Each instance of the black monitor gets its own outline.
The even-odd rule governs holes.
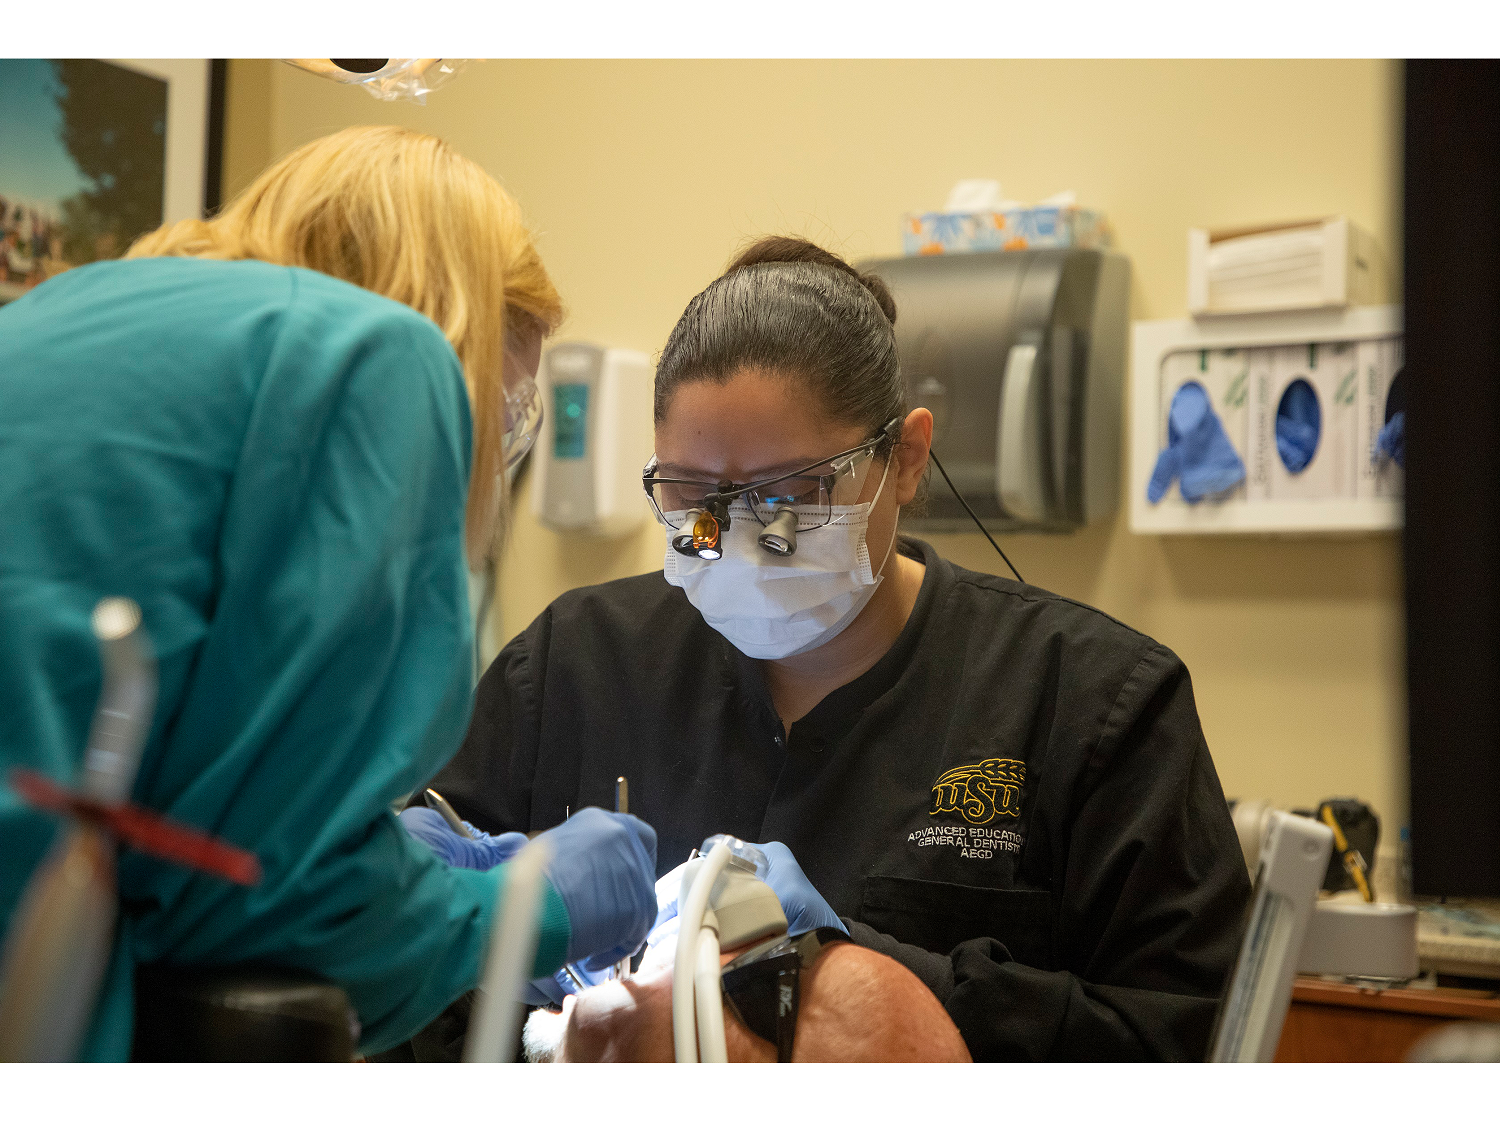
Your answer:
[[[1405,561],[1411,834],[1413,890],[1419,895],[1500,897],[1500,62],[1420,60],[1405,64],[1404,265],[1406,400]]]

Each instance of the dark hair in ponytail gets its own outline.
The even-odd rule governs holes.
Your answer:
[[[654,420],[663,421],[671,396],[681,384],[705,380],[723,384],[745,369],[756,369],[804,383],[832,419],[860,427],[871,437],[893,417],[905,417],[905,386],[898,366],[894,333],[896,305],[881,278],[860,272],[839,257],[804,239],[774,236],[761,239],[740,254],[725,272],[691,301],[671,333],[656,369]]]

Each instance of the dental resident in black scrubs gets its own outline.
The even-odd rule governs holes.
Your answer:
[[[899,529],[900,507],[916,497],[928,463],[932,415],[908,409],[892,331],[897,309],[881,282],[808,242],[772,237],[754,245],[690,303],[665,346],[655,380],[655,456],[643,482],[663,528],[664,571],[567,592],[503,650],[482,679],[464,748],[432,783],[475,825],[491,832],[552,828],[570,808],[608,804],[617,775],[629,776],[634,813],[656,827],[660,875],[713,832],[783,843],[856,942],[895,957],[918,975],[946,1007],[976,1060],[1195,1060],[1204,1058],[1218,996],[1236,953],[1250,886],[1183,663],[1162,645],[1094,609],[1027,584],[957,567]],[[683,553],[703,513],[718,514],[718,559]],[[761,543],[791,522],[796,552],[781,555]]]

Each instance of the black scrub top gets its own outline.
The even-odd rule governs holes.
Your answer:
[[[458,756],[432,781],[464,817],[487,831],[548,829],[588,804],[611,808],[616,776],[629,778],[631,810],[658,831],[658,875],[669,871],[714,832],[786,844],[858,943],[892,956],[916,973],[942,1001],[977,1060],[1203,1059],[1219,995],[1236,953],[1251,886],[1199,720],[1186,667],[1168,649],[1096,610],[1034,587],[952,566],[925,543],[903,539],[901,550],[927,567],[914,610],[894,645],[870,671],[832,693],[784,733],[759,666],[709,627],[681,592],[656,572],[566,593],[502,651],[481,680],[470,729]]]

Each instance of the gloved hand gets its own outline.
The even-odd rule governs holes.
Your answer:
[[[551,845],[554,855],[544,872],[566,907],[571,933],[564,961],[599,971],[637,951],[644,941],[657,910],[653,884],[657,843],[654,829],[636,817],[587,807],[538,837]]]
[[[820,927],[834,927],[847,934],[846,928],[832,909],[809,881],[789,849],[782,843],[775,841],[757,845],[766,855],[769,861],[765,882],[774,890],[788,920],[788,935],[794,937]]]
[[[1385,424],[1377,436],[1376,448],[1374,458],[1377,464],[1383,459],[1393,460],[1398,466],[1404,467],[1404,411],[1397,411]]]
[[[1298,379],[1291,383],[1282,395],[1275,424],[1278,453],[1287,470],[1293,474],[1300,473],[1311,462],[1318,444],[1321,428],[1321,412],[1316,393],[1306,380]]]
[[[402,825],[410,835],[426,844],[441,859],[450,866],[487,870],[509,859],[528,842],[524,833],[512,832],[496,836],[476,832],[468,822],[464,823],[476,837],[468,838],[458,835],[437,812],[429,808],[414,807],[403,810],[399,815]]]
[[[1188,381],[1175,393],[1169,410],[1167,447],[1160,453],[1148,485],[1147,498],[1154,505],[1164,497],[1174,481],[1181,477],[1180,491],[1185,502],[1196,503],[1206,496],[1227,491],[1245,479],[1245,466],[1230,441],[1201,384]]]
[[[683,863],[656,881],[655,890],[657,913],[647,937],[647,946],[654,948],[666,939],[674,939],[679,929],[678,909],[681,880],[688,863]]]

